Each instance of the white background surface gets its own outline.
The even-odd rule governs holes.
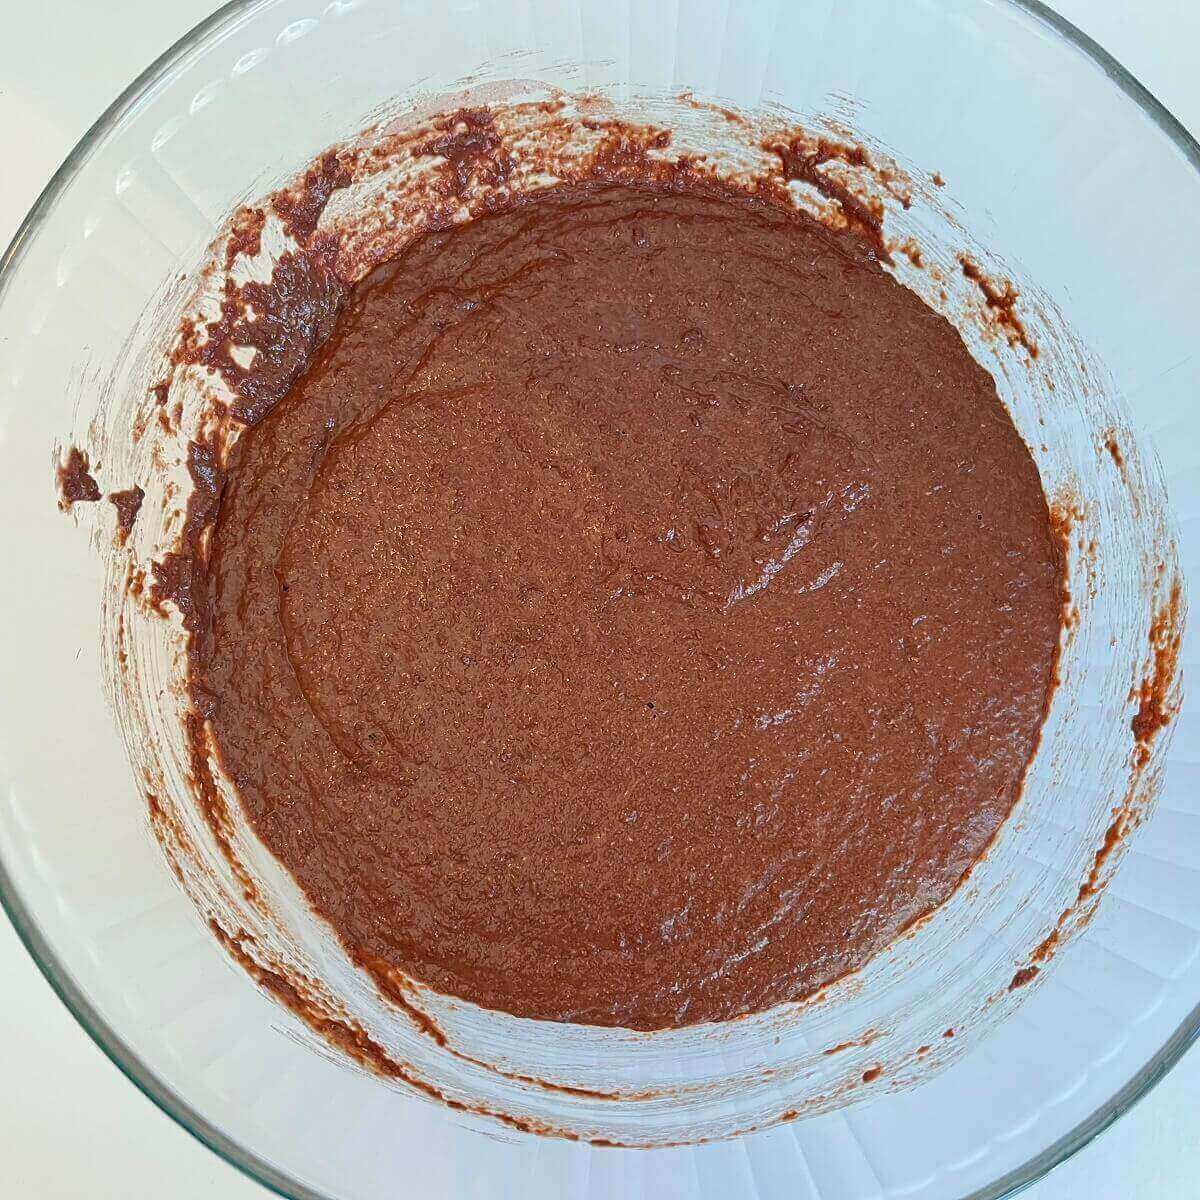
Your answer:
[[[0,919],[0,1196],[5,1200],[119,1197],[123,1200],[261,1200],[269,1194],[201,1146],[144,1098],[95,1047],[51,992],[5,920]],[[0,0],[0,245],[5,244],[53,171],[100,112],[147,64],[215,7],[209,0]],[[1200,1195],[1200,1049],[1195,1049],[1129,1117],[1027,1194],[1033,1200],[1191,1200]],[[1193,131],[1200,134],[1200,0],[1058,0],[1056,7],[1113,53]]]

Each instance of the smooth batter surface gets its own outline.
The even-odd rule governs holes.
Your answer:
[[[646,1029],[723,1018],[802,996],[855,968],[953,891],[1013,805],[1044,714],[1060,630],[1061,567],[1036,469],[984,373],[949,324],[886,275],[858,240],[765,205],[615,186],[558,188],[532,203],[422,238],[353,293],[333,337],[282,403],[243,436],[222,497],[210,574],[210,620],[197,636],[193,668],[223,763],[259,832],[362,961],[393,964],[439,989],[521,1015]]]

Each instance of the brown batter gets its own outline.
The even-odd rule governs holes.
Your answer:
[[[200,618],[192,607],[198,579],[162,583],[191,620],[195,696],[256,829],[363,963],[394,965],[441,990],[524,1016],[649,1028],[726,1018],[807,994],[855,968],[952,893],[1016,800],[1050,691],[1060,627],[1061,565],[1035,467],[984,372],[948,323],[884,273],[867,244],[766,204],[645,188],[562,186],[531,202],[420,239],[351,294],[332,338],[279,404],[243,436],[225,482]]]

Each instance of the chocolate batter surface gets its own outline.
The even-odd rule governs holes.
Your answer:
[[[191,670],[222,761],[259,833],[363,963],[395,965],[438,989],[520,1015],[645,1029],[724,1018],[803,996],[855,968],[951,894],[1011,809],[1039,733],[1058,647],[1062,571],[1036,469],[986,375],[949,324],[885,274],[866,246],[798,214],[693,192],[572,185],[419,241],[351,293],[333,336],[280,403],[242,437],[225,484]]]

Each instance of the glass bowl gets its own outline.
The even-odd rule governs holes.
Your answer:
[[[270,1187],[292,1197],[378,1197],[409,1186],[425,1195],[723,1195],[857,1198],[1008,1196],[1062,1161],[1145,1093],[1193,1040],[1200,1016],[1200,726],[1195,705],[1182,707],[1129,784],[1131,723],[1161,576],[1196,577],[1200,485],[1193,463],[1197,374],[1200,148],[1114,61],[1039,4],[996,0],[920,0],[890,7],[863,0],[798,5],[670,0],[616,8],[600,1],[275,2],[229,4],[155,63],[98,122],[50,183],[7,251],[0,276],[0,484],[7,504],[0,711],[0,895],[36,961],[85,1028],[134,1082],[198,1138]],[[541,1067],[644,1079],[646,1070],[687,1072],[697,1095],[648,1107],[534,1099],[493,1080],[495,1104],[523,1105],[577,1136],[686,1145],[627,1150],[531,1134],[419,1099],[323,1047],[228,960],[173,876],[152,834],[144,791],[113,718],[103,639],[97,637],[113,533],[108,505],[57,512],[51,458],[60,443],[98,444],[98,422],[139,389],[195,271],[228,215],[406,99],[513,78],[630,99],[679,93],[852,132],[923,183],[899,226],[962,248],[1019,285],[1042,341],[1038,372],[1026,371],[1003,338],[963,335],[994,372],[1071,535],[1076,626],[1064,649],[1064,680],[1021,805],[967,888],[912,937],[818,1003],[656,1043],[651,1069],[643,1045],[466,1012],[461,1032],[520,1066],[550,1038]],[[966,304],[972,292],[952,256],[912,285]],[[95,468],[105,488],[124,486],[131,467],[116,445]],[[787,1073],[806,1053],[815,1067],[802,1081]],[[1179,653],[1186,672],[1196,659],[1190,634]]]

